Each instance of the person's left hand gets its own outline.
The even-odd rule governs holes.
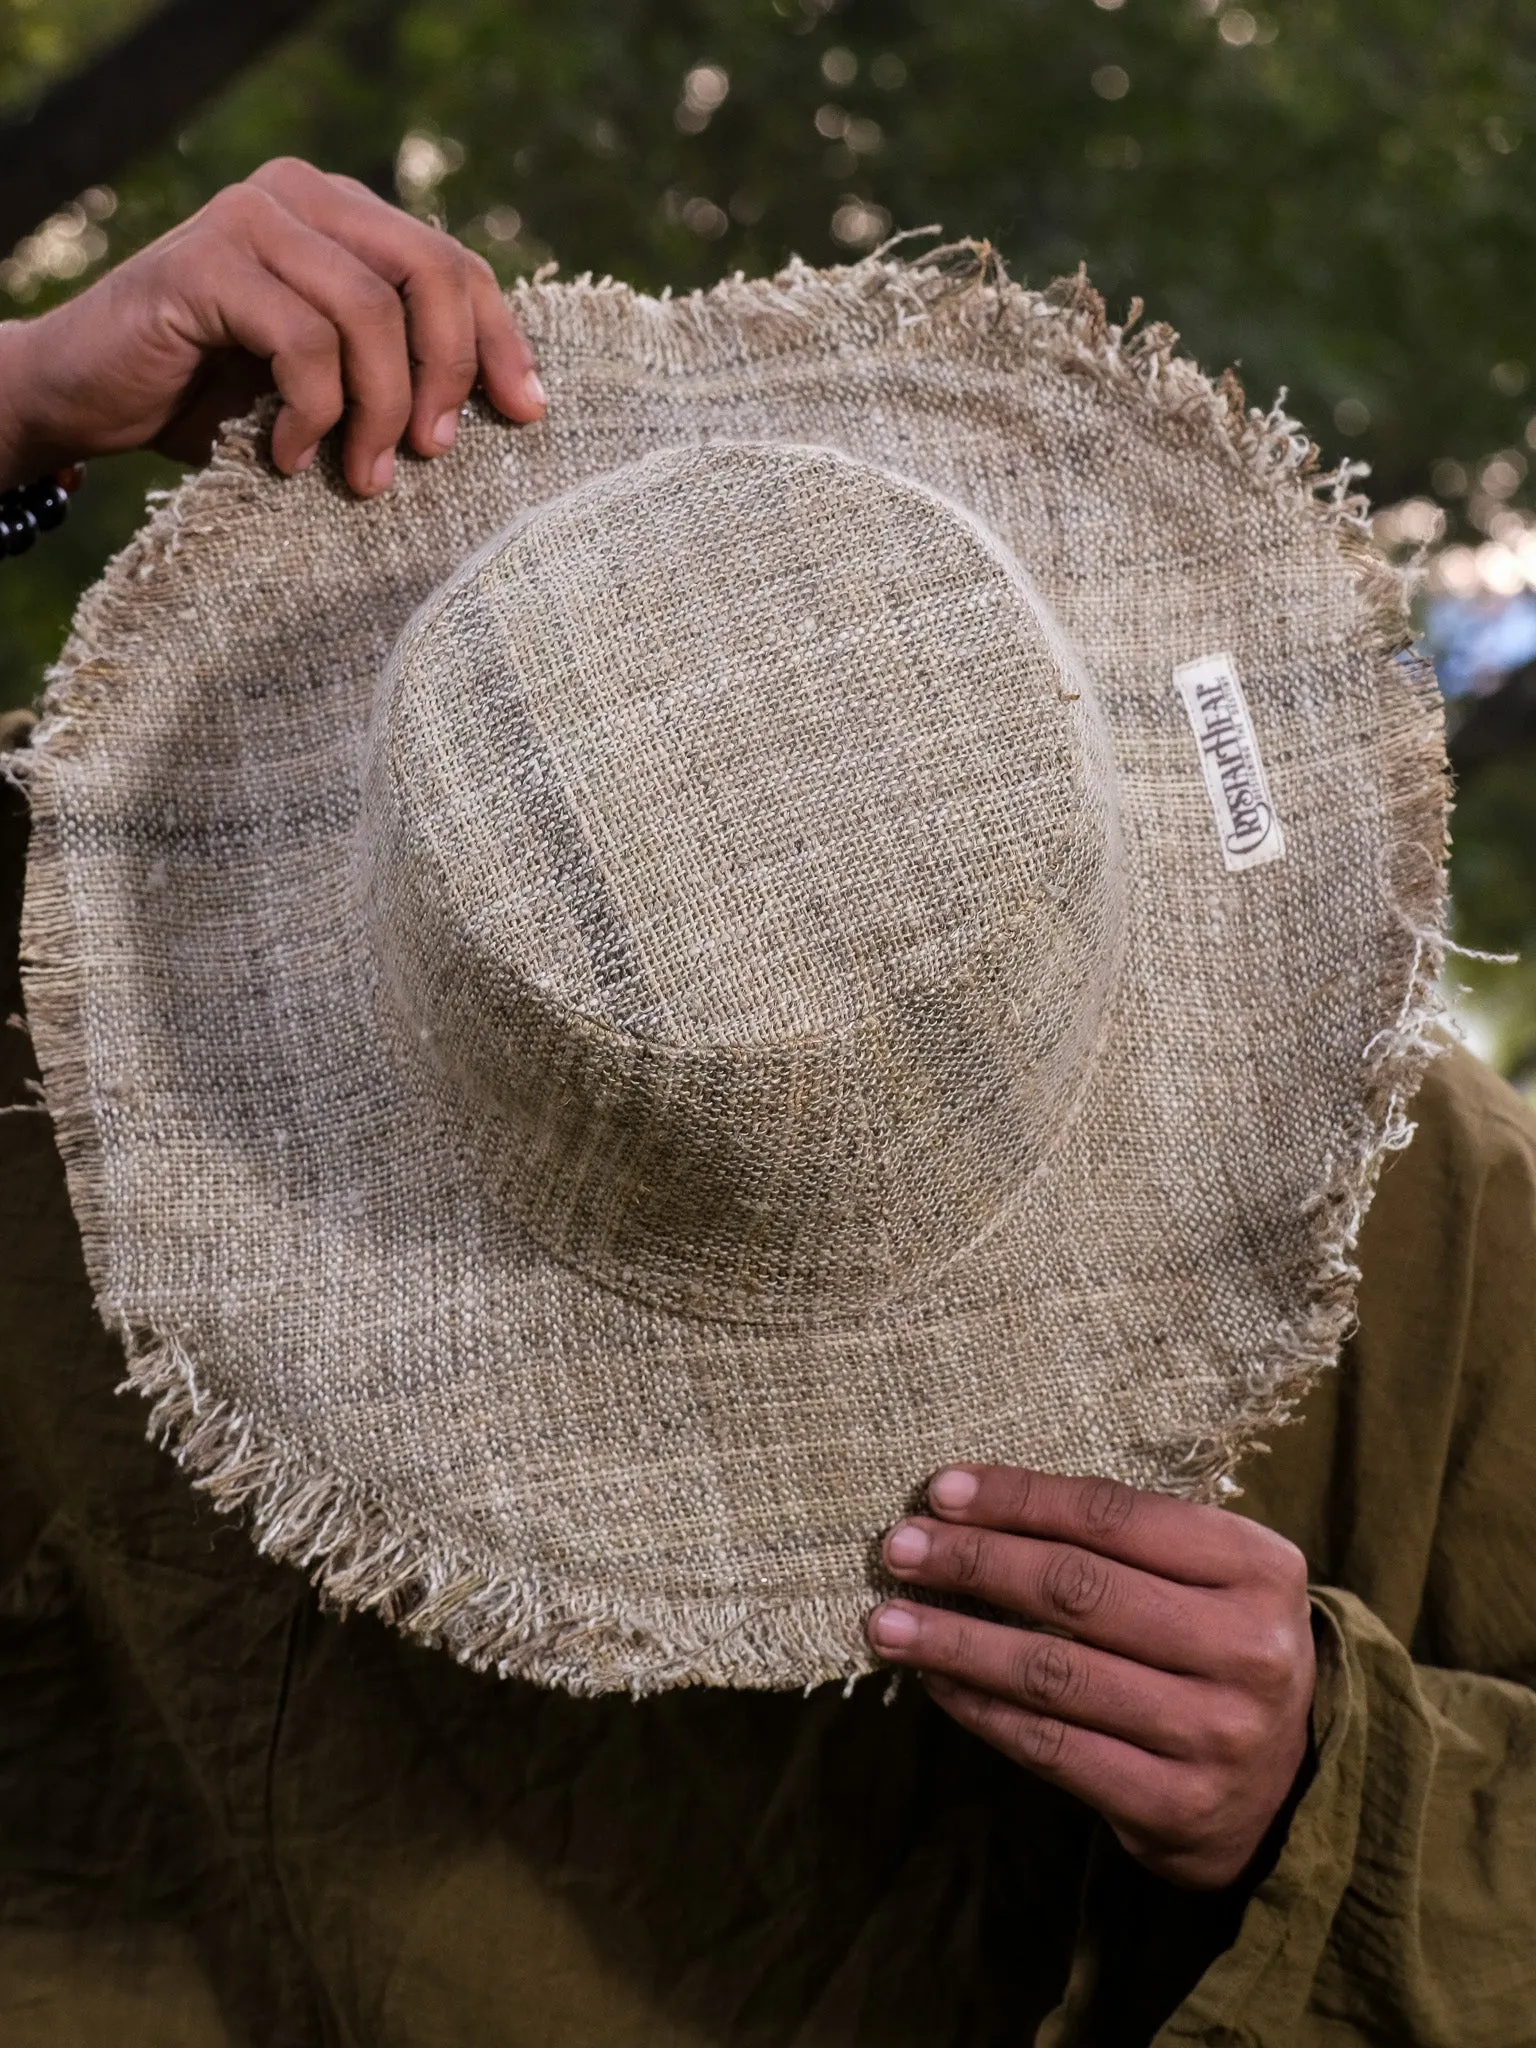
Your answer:
[[[1287,1799],[1307,1752],[1315,1669],[1305,1562],[1290,1542],[1237,1515],[1098,1479],[1061,1478],[1013,1468],[958,1466],[940,1471],[928,1488],[933,1515],[904,1520],[885,1538],[884,1559],[898,1580],[968,1597],[1059,1633],[987,1620],[918,1602],[887,1601],[869,1619],[870,1642],[888,1662],[916,1668],[937,1704],[1023,1766],[1095,1807],[1130,1854],[1164,1879],[1192,1888],[1222,1888],[1242,1875]]]

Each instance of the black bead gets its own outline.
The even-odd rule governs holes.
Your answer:
[[[65,518],[68,506],[67,496],[53,480],[45,480],[30,487],[27,493],[27,504],[33,515],[39,531],[51,531],[60,526]]]
[[[68,495],[54,476],[45,475],[26,484],[0,492],[0,557],[21,554],[32,547],[40,533],[57,528],[64,520],[68,507]]]
[[[19,555],[32,547],[37,539],[38,526],[35,514],[23,504],[15,509],[7,509],[4,522],[8,529],[6,551],[8,555]]]

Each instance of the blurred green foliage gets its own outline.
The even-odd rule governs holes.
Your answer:
[[[32,97],[42,87],[136,25],[153,10],[156,0],[8,0],[0,10],[0,107],[9,108]]]
[[[105,261],[120,258],[270,155],[289,151],[361,178],[460,232],[510,279],[548,261],[684,290],[733,270],[771,270],[794,251],[816,261],[847,259],[888,231],[930,223],[995,241],[1015,272],[1036,283],[1082,262],[1116,307],[1139,295],[1210,368],[1235,360],[1253,397],[1266,403],[1279,385],[1329,453],[1369,459],[1379,501],[1434,494],[1464,531],[1481,461],[1536,446],[1536,263],[1536,8],[1522,0],[1020,0],[568,0],[553,9],[491,0],[334,0],[311,26],[240,80],[167,149],[119,178]],[[0,702],[26,700],[59,642],[74,594],[138,520],[144,488],[171,466],[138,458],[98,465],[64,533],[5,570],[0,606]],[[1520,760],[1487,772],[1462,813],[1462,929],[1478,944],[1520,944],[1536,920],[1536,766]],[[0,112],[148,12],[146,0],[0,0]],[[100,261],[78,279],[44,280],[21,314],[88,284]],[[1536,1017],[1536,979],[1515,1006]],[[1502,507],[1533,502],[1523,482]]]
[[[1208,0],[750,0],[568,0],[559,8],[515,7],[502,0],[340,0],[205,111],[176,144],[122,177],[109,254],[120,257],[273,153],[293,151],[393,192],[397,160],[419,174],[404,195],[486,251],[507,278],[548,259],[682,290],[731,270],[773,268],[791,252],[833,261],[877,234],[885,221],[992,238],[1018,273],[1037,281],[1082,262],[1116,305],[1139,293],[1211,367],[1236,360],[1256,398],[1282,385],[1329,451],[1366,456],[1385,500],[1429,490],[1437,458],[1473,462],[1525,433],[1536,276],[1536,13],[1527,0],[1307,0],[1268,11]],[[144,0],[0,0],[0,103],[13,104],[147,12]],[[9,698],[28,695],[62,622],[56,603],[68,576],[57,553],[24,600],[8,576],[0,655]],[[137,476],[90,485],[114,502],[80,521],[68,554],[75,570],[120,526],[141,487]],[[43,287],[37,308],[90,277]]]

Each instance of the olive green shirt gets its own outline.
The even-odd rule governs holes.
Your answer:
[[[1437,1062],[1419,1098],[1417,1139],[1388,1166],[1364,1235],[1360,1330],[1295,1427],[1247,1469],[1244,1507],[1297,1540],[1313,1569],[1319,1665],[1312,1765],[1245,1882],[1220,1895],[1183,1894],[1140,1871],[1090,1813],[958,1730],[909,1682],[888,1705],[880,1681],[799,1696],[705,1692],[586,1702],[472,1674],[366,1620],[325,1616],[299,1574],[267,1563],[145,1438],[143,1405],[115,1394],[122,1361],[94,1315],[58,1160],[23,1032],[0,1031],[0,2039],[7,2048],[305,2048],[324,2043],[376,2048],[988,2048],[1000,2043],[1499,2044],[1536,2042],[1536,1404],[1536,1121],[1509,1089],[1462,1052]],[[0,1017],[19,1008],[14,945],[26,826],[15,791],[0,790]]]

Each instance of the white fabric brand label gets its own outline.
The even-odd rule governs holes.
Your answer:
[[[1248,710],[1231,656],[1221,652],[1179,666],[1173,673],[1197,742],[1206,788],[1215,817],[1223,861],[1228,870],[1241,871],[1282,857],[1285,851],[1282,829],[1272,803]]]

